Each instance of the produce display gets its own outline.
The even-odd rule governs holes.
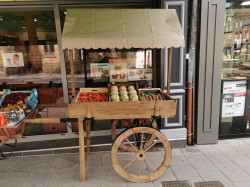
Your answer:
[[[0,127],[4,127],[8,125],[8,122],[6,122],[6,114],[4,113],[0,113]]]
[[[0,127],[9,126],[16,126],[21,120],[25,118],[25,113],[29,113],[31,110],[35,108],[37,103],[38,103],[38,94],[37,89],[33,88],[31,92],[23,91],[25,92],[14,92],[10,90],[5,90],[0,100]]]
[[[89,92],[87,93],[80,93],[77,101],[79,102],[77,103],[86,102],[107,102],[108,100],[108,92],[99,92],[97,93]]]
[[[137,91],[136,91],[134,86],[129,86],[128,88],[124,86],[120,86],[119,88],[116,86],[111,86],[110,90],[111,100],[112,101],[139,101],[138,96],[138,95]]]
[[[140,100],[143,101],[150,101],[161,100],[165,100],[160,91],[155,91],[157,92],[153,91],[146,91],[142,93],[141,94]]]
[[[25,111],[28,107],[29,106],[22,101],[19,101],[15,104],[7,104],[7,106],[5,107],[0,107],[0,112],[4,112],[2,111],[7,112],[12,110],[17,111],[18,111],[18,110],[23,108]]]
[[[7,107],[9,105],[14,105],[21,101],[24,102],[27,97],[30,94],[28,93],[19,92],[17,93],[11,93],[5,96],[4,101],[3,99],[2,105],[3,107]]]

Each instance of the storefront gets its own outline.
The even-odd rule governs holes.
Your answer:
[[[219,138],[227,138],[249,136],[249,72],[249,43],[250,5],[249,1],[234,0],[218,1],[205,0],[198,3],[200,12],[198,16],[200,25],[198,27],[198,43],[196,52],[197,56],[195,84],[195,107],[197,107],[195,121],[195,139],[197,144],[202,144],[217,143]]]
[[[249,49],[250,45],[249,43],[250,39],[250,3],[245,1],[239,2],[228,1],[226,5],[226,15],[224,35],[223,61],[222,68],[222,73],[221,77],[222,81],[221,95],[221,112],[219,132],[219,136],[221,137],[250,135],[250,131],[249,122],[250,118],[249,107],[250,106],[249,93],[250,59],[250,53]]]
[[[44,104],[51,103],[67,103],[71,101],[72,97],[72,84],[68,49],[64,49],[62,45],[62,36],[67,9],[82,8],[163,8],[176,9],[183,31],[186,36],[187,8],[187,1],[154,1],[150,0],[126,1],[100,1],[92,2],[80,1],[43,1],[11,2],[5,1],[0,3],[0,73],[1,89],[22,90],[29,90],[33,88],[37,88],[40,96],[40,103]],[[110,59],[126,59],[130,65],[128,70],[129,74],[124,78],[129,81],[140,81],[148,87],[158,87],[164,90],[167,90],[167,64],[168,54],[167,50],[153,49],[137,49],[124,51],[122,50],[90,50],[78,48],[73,50],[73,56],[75,75],[75,85],[77,92],[79,88],[88,87],[99,87],[107,84],[105,75],[107,73],[106,61]],[[173,49],[173,58],[174,64],[172,68],[171,96],[178,101],[177,106],[177,114],[175,118],[164,119],[159,122],[161,130],[175,145],[182,147],[186,145],[186,131],[184,118],[185,114],[185,75],[186,69],[185,62],[186,56],[185,47]],[[20,142],[26,142],[59,139],[78,138],[76,124],[56,124],[52,123],[32,126],[25,131],[25,138],[20,140]],[[98,121],[92,129],[94,136],[103,136],[110,135],[111,121]],[[60,116],[66,113],[65,110],[51,110],[40,113],[41,117]],[[17,54],[21,60],[19,64],[14,66],[8,64],[6,55],[12,55],[13,53]]]

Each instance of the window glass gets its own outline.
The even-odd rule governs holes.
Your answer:
[[[20,7],[15,9],[9,8],[0,9],[0,92],[4,89],[11,89],[12,91],[23,90],[31,90],[33,87],[38,89],[40,104],[57,103],[64,103],[62,86],[59,53],[56,31],[54,13],[53,9],[51,8]],[[30,127],[25,133],[25,135],[47,134],[56,133],[62,133],[67,132],[67,128],[65,124],[39,124]],[[51,117],[56,115],[64,117],[66,112],[53,109],[49,110],[47,109],[41,112],[40,117]]]
[[[225,28],[224,29],[224,45],[223,52],[222,73],[221,75],[222,79],[222,86],[221,109],[221,119],[219,132],[221,136],[226,135],[246,133],[250,133],[249,120],[250,122],[249,99],[249,89],[250,61],[250,5],[245,5],[240,2],[228,2],[226,5]]]

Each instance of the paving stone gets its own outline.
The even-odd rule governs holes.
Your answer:
[[[226,156],[231,160],[243,170],[249,174],[250,176],[250,157],[248,157],[244,154],[243,153],[239,153],[239,154],[236,155],[238,156],[230,155]]]
[[[186,157],[175,157],[177,158],[172,158],[172,160],[170,164],[171,167],[175,176],[178,178],[176,179],[187,179],[191,177],[195,177],[199,178],[200,177],[196,170],[194,168],[191,164],[187,159]]]
[[[214,145],[215,148],[221,152],[222,152],[223,155],[237,155],[240,151],[233,146],[229,144],[224,144],[226,145]]]
[[[227,187],[231,187],[231,186],[233,187],[234,185],[221,171],[216,168],[212,169],[213,168],[201,168],[196,170],[204,181],[217,181],[217,180],[223,183],[223,185]]]
[[[172,157],[184,156],[181,151],[181,149],[172,149]]]
[[[160,186],[158,187],[162,187],[162,186],[161,182],[164,181],[172,181],[177,180],[170,166],[165,173],[159,178],[153,181],[153,182],[156,187]]]
[[[241,187],[250,187],[250,181],[245,181],[241,182],[237,182],[233,183],[236,185],[234,186]]]
[[[205,155],[223,155],[223,153],[221,152],[212,145],[196,145],[197,148]]]
[[[234,163],[228,158],[224,156],[208,156],[209,160],[211,160],[216,166],[219,170],[223,172],[225,176],[227,176],[230,180],[234,182],[237,181],[245,181],[249,179],[250,177],[247,173]]]
[[[21,187],[27,180],[29,173],[21,171],[9,171],[1,178],[0,182],[0,186],[13,187]]]
[[[250,138],[242,138],[240,139],[248,144],[250,144]]]
[[[133,183],[129,182],[127,183],[128,187],[143,187],[141,186],[146,187],[154,187],[155,186],[153,182],[143,183],[144,184],[140,183]]]

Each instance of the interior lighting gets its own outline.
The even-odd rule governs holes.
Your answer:
[[[21,27],[24,29],[26,29],[26,27]]]
[[[64,12],[65,16],[67,13],[68,12]]]
[[[37,18],[34,18],[34,21],[37,22]]]
[[[242,2],[241,5],[244,6],[250,5],[250,1],[244,1],[246,2]]]
[[[0,17],[0,21],[3,21],[3,19],[1,15]]]

